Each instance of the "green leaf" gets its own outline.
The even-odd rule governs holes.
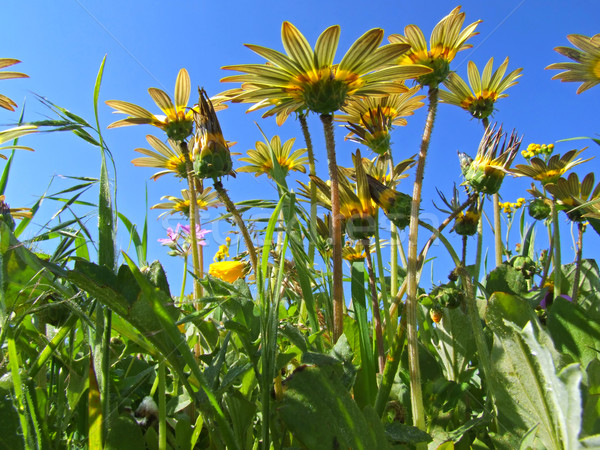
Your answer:
[[[491,356],[493,362],[494,378],[491,382],[499,414],[500,423],[512,423],[511,431],[513,435],[522,436],[534,426],[540,424],[536,435],[544,447],[550,449],[577,448],[577,440],[581,427],[581,396],[579,388],[582,375],[579,364],[571,364],[561,370],[562,360],[555,350],[549,336],[541,327],[537,319],[527,320],[533,312],[523,301],[513,296],[496,293],[490,300],[486,320],[490,328],[494,333],[494,345]]]
[[[510,294],[520,294],[528,291],[527,282],[522,273],[506,263],[504,263],[489,273],[486,282],[486,290],[489,295],[495,292],[502,292]]]
[[[600,316],[592,312],[586,313],[580,306],[569,301],[562,297],[557,297],[548,312],[547,325],[550,333],[558,350],[572,356],[574,360],[581,363],[582,367],[587,367],[591,361],[600,357]]]
[[[390,441],[397,444],[404,444],[413,445],[421,443],[427,443],[432,441],[432,436],[416,427],[397,422],[392,422],[394,423],[387,424],[385,428],[385,433]]]
[[[340,368],[336,365],[302,366],[284,381],[284,397],[277,410],[280,417],[294,436],[306,447],[312,449],[329,449],[333,448],[356,449],[387,449],[387,442],[381,441],[380,436],[383,431],[382,423],[372,418],[367,419],[358,407],[340,380]]]
[[[133,450],[142,450],[146,449],[141,427],[131,418],[124,416],[119,416],[111,421],[110,431],[109,429],[104,449],[109,450],[116,450],[125,448]]]
[[[594,259],[583,259],[581,262],[579,291],[577,302],[587,314],[592,312],[596,315],[600,315],[600,270],[597,263]],[[572,287],[575,275],[575,264],[571,263],[562,266],[563,279],[563,288],[562,292],[572,293]]]

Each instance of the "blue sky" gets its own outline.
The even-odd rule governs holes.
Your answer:
[[[172,95],[177,73],[183,66],[189,71],[193,86],[203,86],[211,96],[233,86],[218,81],[230,73],[220,70],[223,65],[264,62],[242,45],[249,42],[282,50],[280,34],[284,19],[296,25],[312,44],[326,27],[339,23],[342,31],[337,61],[360,35],[373,27],[382,27],[386,34],[401,33],[407,24],[417,24],[428,37],[434,25],[459,3],[466,14],[466,24],[481,19],[472,49],[459,53],[451,68],[466,79],[467,62],[472,59],[480,68],[493,56],[497,65],[509,56],[509,71],[522,66],[524,74],[498,105],[494,119],[524,135],[523,143],[546,143],[577,136],[593,136],[600,131],[598,124],[599,86],[576,96],[577,84],[550,80],[556,71],[543,70],[550,63],[566,61],[552,49],[568,43],[566,34],[599,34],[600,1],[594,0],[510,0],[499,2],[472,0],[456,3],[440,0],[426,2],[352,1],[341,2],[308,0],[298,3],[275,1],[240,2],[172,1],[69,1],[51,2],[36,0],[25,2],[7,2],[3,5],[4,21],[0,34],[3,49],[0,56],[23,60],[15,69],[29,74],[29,79],[1,81],[0,91],[21,105],[26,104],[25,120],[40,120],[50,113],[35,97],[36,93],[92,121],[92,89],[102,57],[107,57],[101,94],[100,119],[104,135],[117,164],[118,210],[140,225],[146,213],[144,200],[146,185],[150,205],[158,203],[162,195],[177,195],[185,186],[169,176],[151,182],[152,169],[136,168],[129,162],[136,156],[135,147],[148,147],[144,135],[151,134],[162,137],[156,127],[144,126],[107,130],[106,126],[118,118],[103,102],[110,99],[127,100],[159,113],[147,92],[148,87],[159,87]],[[45,190],[54,175],[99,176],[99,155],[94,148],[68,134],[25,137],[21,143],[35,147],[35,153],[17,153],[6,194],[11,207],[31,206]],[[435,187],[449,194],[454,182],[461,182],[456,150],[474,155],[483,128],[464,111],[450,105],[439,105],[426,171],[423,208],[433,221],[443,219],[430,203],[437,198]],[[258,122],[267,135],[279,134],[283,140],[298,136],[295,148],[303,146],[297,123],[292,120],[278,128],[272,119],[261,119],[259,113],[247,114],[240,104],[218,114],[226,139],[237,142],[232,151],[244,153],[262,138],[254,122]],[[426,111],[422,109],[409,119],[409,125],[395,132],[393,151],[397,161],[417,152]],[[238,177],[224,182],[235,201],[275,196],[266,179],[238,173]],[[159,258],[168,267],[170,279],[177,286],[180,269],[156,242],[170,223],[157,221],[158,211],[149,211],[150,260]],[[528,181],[508,179],[500,192],[506,202],[527,196]],[[311,124],[317,154],[319,175],[327,177],[325,150],[319,121],[313,120]],[[350,155],[358,145],[343,141],[344,129],[337,130],[339,164],[351,165]],[[558,153],[591,145],[583,155],[594,156],[599,148],[589,141],[556,144]],[[216,251],[226,229],[215,228],[205,250],[209,260]],[[59,206],[47,203],[36,223],[39,227]],[[1,110],[0,123],[7,126],[16,121],[18,114]],[[598,237],[591,232],[586,235],[587,254],[598,248]],[[66,180],[54,180],[50,193],[69,185]],[[599,167],[596,159],[578,171],[584,174]],[[401,191],[413,192],[410,177],[400,184]],[[126,230],[121,226],[121,249],[127,249]],[[566,261],[572,257],[567,239],[563,253]],[[445,269],[434,272],[434,281],[445,278]],[[216,217],[213,211],[204,220]],[[90,228],[96,219],[90,218]]]

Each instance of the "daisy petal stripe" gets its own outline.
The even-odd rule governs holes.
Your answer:
[[[600,83],[600,33],[590,37],[577,34],[567,35],[568,40],[578,48],[564,47],[556,47],[554,50],[560,54],[569,58],[575,62],[554,63],[546,67],[546,69],[564,71],[552,76],[553,80],[557,79],[563,82],[580,82],[582,83],[577,90],[577,95]]]

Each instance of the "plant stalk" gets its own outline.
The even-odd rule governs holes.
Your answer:
[[[559,228],[558,211],[555,202],[552,202],[551,212],[553,225],[553,232],[554,254],[554,288],[553,293],[554,299],[561,295],[561,283],[562,275],[560,240],[560,232]]]
[[[362,242],[366,257],[372,306],[372,314],[376,337],[376,345],[378,356],[379,373],[383,373],[385,365],[385,352],[383,338],[383,333],[381,319],[381,314],[379,306],[379,301],[377,295],[375,276],[370,251],[370,244],[369,239],[363,239]]]
[[[180,147],[186,166],[188,186],[190,202],[189,211],[190,230],[192,251],[192,257],[193,269],[195,276],[193,282],[194,299],[197,301],[201,295],[201,286],[199,282],[199,279],[202,275],[200,264],[199,248],[197,240],[196,224],[197,212],[197,204],[196,187],[194,179],[194,171],[187,143],[183,141],[180,142]]]
[[[309,175],[316,176],[316,169],[314,151],[312,141],[308,127],[307,118],[307,114],[303,113],[298,115],[307,150],[309,170]],[[317,192],[315,183],[310,183],[310,222],[309,226],[314,233],[317,215],[317,205],[316,196]],[[315,245],[312,239],[310,239],[308,249],[308,261],[314,261],[315,251]]]
[[[580,277],[581,271],[582,249],[582,244],[584,229],[585,225],[581,222],[578,222],[578,235],[576,257],[576,264],[573,285],[572,296],[573,302],[577,303],[577,299],[579,287]]]
[[[332,223],[331,228],[333,268],[333,285],[332,289],[333,305],[333,343],[337,342],[338,338],[343,334],[343,313],[344,309],[343,286],[342,245],[342,235],[338,177],[338,169],[336,158],[333,124],[333,116],[330,114],[321,114],[321,119],[323,124],[325,136],[328,159],[329,174],[331,183],[331,204],[332,212],[331,217]]]
[[[425,431],[425,415],[422,392],[420,367],[419,363],[417,301],[417,253],[419,214],[426,156],[429,146],[437,109],[438,99],[438,86],[429,86],[429,108],[418,159],[413,192],[409,233],[407,283],[407,305],[406,309],[407,323],[407,338],[411,399],[413,425]]]
[[[502,264],[503,257],[503,248],[501,228],[501,215],[499,203],[499,196],[497,193],[492,195],[493,208],[494,230],[495,252],[495,259],[496,267]]]
[[[224,188],[220,180],[214,180],[214,187],[219,196],[220,199],[224,204],[227,210],[232,216],[241,232],[248,251],[249,256],[252,267],[256,276],[258,273],[257,256],[255,248],[248,230],[235,205],[231,200],[227,192]]]

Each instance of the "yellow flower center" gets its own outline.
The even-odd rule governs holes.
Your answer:
[[[560,169],[550,169],[544,172],[535,175],[532,179],[539,181],[543,184],[545,184],[556,180],[567,170],[564,168]]]
[[[178,177],[183,178],[187,178],[187,173],[185,161],[183,155],[176,157],[172,157],[166,162],[165,167],[169,170],[173,171]]]

